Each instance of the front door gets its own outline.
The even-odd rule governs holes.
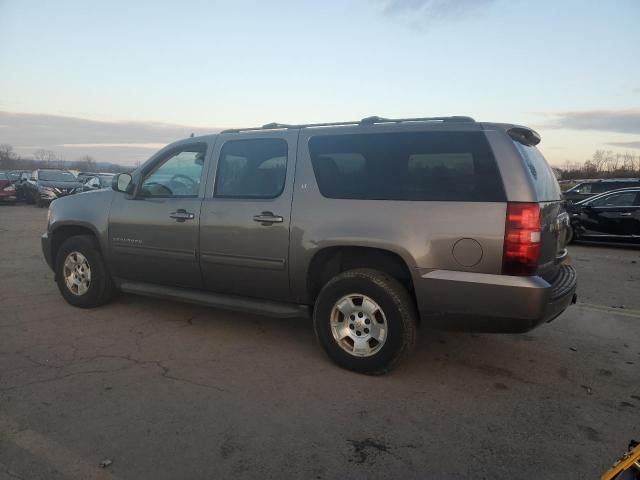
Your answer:
[[[206,289],[216,292],[285,301],[290,299],[288,258],[291,203],[297,132],[284,131],[255,134],[232,133],[220,135],[217,141],[214,156],[207,193],[202,205],[200,234],[201,268]]]
[[[195,288],[201,287],[202,283],[197,254],[200,209],[204,192],[203,176],[207,145],[203,142],[189,142],[159,153],[156,159],[150,162],[136,179],[136,189],[133,195],[115,193],[110,212],[109,235],[110,248],[114,263],[115,275],[121,278],[165,285]]]

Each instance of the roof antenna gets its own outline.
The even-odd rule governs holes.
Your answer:
[[[193,132],[191,133],[189,138],[193,138],[194,137],[194,133]]]

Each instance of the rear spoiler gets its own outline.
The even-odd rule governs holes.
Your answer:
[[[534,146],[540,143],[541,139],[540,135],[535,131],[531,129],[524,127],[512,127],[507,130],[507,134],[514,140],[525,145],[530,146]]]

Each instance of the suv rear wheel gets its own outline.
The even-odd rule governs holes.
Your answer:
[[[112,298],[113,290],[113,284],[104,264],[102,257],[93,237],[89,235],[79,235],[71,237],[64,241],[59,250],[56,259],[55,268],[56,282],[61,293],[67,302],[77,307],[86,308],[95,307],[106,303]]]
[[[416,310],[415,305],[407,291],[397,280],[382,272],[370,269],[356,269],[344,272],[331,279],[323,288],[317,298],[313,318],[315,332],[319,341],[329,356],[339,365],[348,369],[367,374],[382,374],[389,370],[405,355],[411,351],[415,343],[417,333]]]

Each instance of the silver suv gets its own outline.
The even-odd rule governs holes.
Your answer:
[[[77,307],[95,307],[110,300],[115,290],[281,317],[311,315],[317,338],[330,357],[339,365],[356,371],[375,374],[387,371],[414,346],[418,320],[443,328],[490,332],[523,332],[559,316],[575,299],[576,273],[566,262],[566,241],[568,222],[555,176],[536,146],[541,138],[533,130],[515,125],[477,122],[467,117],[392,119],[373,117],[361,121],[303,125],[270,124],[260,128],[238,129],[182,140],[165,147],[132,174],[122,173],[114,178],[113,189],[89,192],[55,200],[50,207],[47,230],[42,239],[43,252],[64,298]]]

